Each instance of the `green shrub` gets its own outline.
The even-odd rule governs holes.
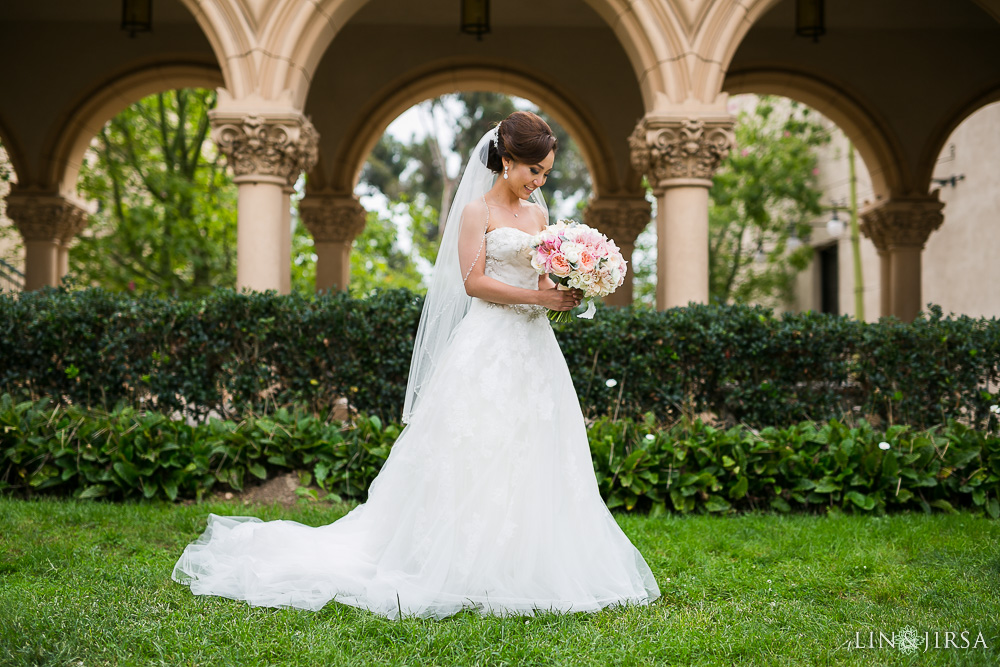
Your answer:
[[[361,302],[340,294],[312,298],[219,290],[204,300],[184,301],[132,296],[94,289],[73,292],[48,289],[16,295],[0,293],[0,390],[35,399],[50,397],[59,402],[108,407],[121,403],[184,414],[200,421],[210,414],[235,417],[247,411],[267,414],[281,407],[303,406],[320,413],[331,410],[337,397],[347,396],[352,404],[374,414],[395,417],[399,414],[408,371],[410,349],[422,301],[406,291],[384,292]]]
[[[1000,437],[956,423],[921,431],[896,425],[881,433],[862,420],[852,427],[836,421],[820,426],[809,421],[781,429],[715,428],[695,419],[660,429],[650,414],[644,421],[600,419],[589,425],[590,448],[601,494],[611,509],[663,512],[725,512],[750,509],[822,512],[883,512],[907,509],[952,511],[962,506],[1000,518]],[[0,488],[21,494],[56,493],[85,498],[200,498],[217,484],[239,490],[252,478],[264,479],[279,470],[297,470],[337,497],[362,500],[402,430],[395,424],[384,425],[378,417],[359,417],[349,427],[281,409],[268,416],[250,416],[237,423],[213,418],[198,426],[126,407],[109,413],[91,412],[75,407],[53,408],[48,401],[17,403],[6,394],[0,400]]]
[[[339,294],[314,297],[221,291],[196,301],[165,300],[93,289],[77,291],[47,289],[23,294],[0,293],[0,391],[28,398],[108,408],[122,403],[204,421],[209,415],[230,417],[304,408],[321,415],[331,414],[338,399],[346,399],[353,409],[393,422],[401,412],[413,340],[423,300],[406,290],[383,291],[363,300]],[[996,320],[944,316],[938,307],[909,324],[890,319],[871,324],[815,313],[774,315],[762,307],[693,305],[666,311],[602,308],[594,321],[577,320],[555,328],[585,412],[592,419],[606,414],[639,418],[650,411],[661,421],[707,413],[727,424],[747,424],[759,428],[807,421],[850,420],[863,416],[877,424],[903,423],[922,428],[956,419],[980,429],[986,422],[1000,379],[1000,323]]]

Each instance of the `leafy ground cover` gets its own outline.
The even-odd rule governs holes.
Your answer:
[[[0,497],[0,665],[356,665],[387,664],[536,665],[912,665],[988,665],[1000,662],[1000,523],[965,513],[833,517],[752,513],[732,516],[680,515],[617,515],[619,523],[649,561],[664,597],[650,607],[609,610],[596,614],[501,619],[465,613],[444,621],[409,619],[395,622],[333,603],[319,613],[254,608],[233,600],[197,597],[168,578],[173,564],[185,544],[201,533],[208,512],[291,519],[317,526],[344,514],[351,506],[301,502],[289,508],[222,503],[180,505],[145,502],[118,504],[57,499],[26,501]],[[917,654],[908,654],[878,638],[900,636],[911,627],[921,641]],[[946,649],[946,632],[955,633]]]

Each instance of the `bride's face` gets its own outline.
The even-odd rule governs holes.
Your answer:
[[[540,162],[535,164],[529,164],[505,159],[505,164],[509,165],[508,178],[505,182],[515,195],[526,200],[534,190],[544,185],[553,167],[555,156],[551,150],[548,155]]]

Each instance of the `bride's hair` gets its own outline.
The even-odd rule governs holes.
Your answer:
[[[490,144],[486,165],[492,172],[499,173],[504,170],[502,158],[508,158],[520,163],[533,164],[541,162],[549,153],[557,150],[557,140],[548,124],[536,114],[526,111],[515,111],[498,125],[498,141]]]

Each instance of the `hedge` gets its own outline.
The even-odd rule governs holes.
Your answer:
[[[327,416],[340,398],[354,409],[390,422],[399,418],[422,297],[403,290],[384,291],[362,300],[341,294],[313,297],[219,290],[201,301],[164,300],[92,289],[80,291],[46,289],[22,294],[0,293],[0,391],[31,399],[50,397],[58,403],[110,408],[121,403],[203,421],[209,414],[229,418],[299,407]],[[1000,382],[1000,323],[995,319],[944,316],[935,306],[911,324],[887,318],[870,324],[817,313],[775,315],[762,307],[693,305],[661,312],[635,308],[601,308],[596,319],[555,326],[586,415],[591,419],[606,415],[638,419],[651,412],[661,421],[708,413],[714,421],[760,427],[863,417],[878,425],[902,423],[923,429],[952,419],[983,429]]]
[[[698,420],[683,420],[661,429],[650,414],[643,420],[601,418],[589,425],[588,435],[600,492],[610,508],[629,511],[726,513],[741,510],[881,513],[900,510],[951,511],[961,508],[1000,518],[1000,444],[995,416],[989,422],[990,432],[976,431],[956,421],[923,431],[897,425],[880,432],[862,419],[852,426],[834,420],[821,426],[810,422],[758,431],[745,426],[719,430]],[[0,397],[0,490],[19,494],[52,493],[87,498],[201,498],[213,488],[241,489],[251,478],[265,479],[279,470],[303,470],[306,479],[339,498],[362,500],[401,431],[399,426],[361,415],[349,426],[279,409],[269,416],[250,416],[239,422],[211,419],[197,425],[126,407],[107,413],[74,407],[54,407],[47,401],[17,403],[5,394]]]

